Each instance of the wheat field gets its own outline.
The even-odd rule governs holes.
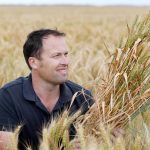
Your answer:
[[[119,115],[119,106],[114,106],[115,111],[105,108],[106,102],[100,101],[102,97],[113,100],[113,96],[110,91],[106,91],[106,88],[102,96],[99,91],[103,91],[101,86],[95,84],[98,82],[99,84],[104,83],[100,79],[105,79],[109,81],[114,78],[116,85],[115,90],[118,88],[119,84],[125,85],[130,74],[130,72],[123,72],[122,76],[126,79],[120,83],[121,79],[117,82],[119,74],[112,74],[115,76],[108,76],[108,72],[111,72],[108,64],[113,61],[111,57],[117,48],[121,48],[121,42],[125,43],[129,33],[131,27],[135,20],[136,16],[143,18],[149,12],[150,7],[132,7],[122,6],[114,7],[74,6],[27,6],[29,7],[21,6],[0,6],[0,36],[1,34],[0,43],[0,86],[2,86],[6,83],[20,76],[25,76],[29,74],[29,70],[24,60],[22,52],[22,47],[26,38],[27,34],[34,30],[44,28],[55,28],[66,33],[67,43],[69,47],[70,69],[69,79],[78,83],[91,90],[92,90],[94,98],[100,103],[102,102],[102,108],[100,117],[103,123],[111,122],[111,125],[118,126],[110,117],[115,118],[115,116]],[[102,125],[93,129],[93,131],[87,131],[89,124],[85,122],[85,127],[78,123],[76,125],[80,142],[81,142],[81,150],[87,150],[110,149],[117,150],[130,149],[132,150],[149,149],[150,143],[148,139],[150,137],[149,126],[150,120],[149,115],[149,111],[147,111],[143,114],[138,116],[133,120],[133,124],[125,130],[130,136],[118,138],[114,145],[111,142],[111,138],[108,130]],[[145,37],[138,37],[131,46],[125,45],[124,48],[139,49],[145,48],[143,56],[147,55],[147,57],[142,57],[138,62],[143,62],[143,58],[148,59],[145,63],[149,63],[149,42],[143,40]],[[150,79],[144,78],[141,83],[145,83],[145,79],[147,81],[146,85],[141,87],[141,97],[147,100],[150,98],[149,93],[145,96],[144,94],[150,89]],[[137,92],[138,86],[133,88],[129,85],[130,90],[126,91],[130,95],[129,91],[133,91],[130,99],[137,98],[138,101]],[[68,150],[75,144],[72,143],[63,142]],[[134,112],[142,105],[136,103],[134,106]],[[144,66],[147,68],[147,76],[150,76],[149,64]],[[41,143],[41,150],[46,149],[44,146],[49,144]],[[125,109],[123,110],[131,115],[132,110]],[[126,97],[126,94],[121,91],[120,97]],[[66,132],[64,132],[64,139],[67,139]],[[136,57],[139,57],[141,49]],[[140,45],[142,39],[144,44]],[[92,112],[97,112],[97,108]],[[43,133],[47,133],[46,128]],[[132,64],[134,61],[128,61]],[[125,92],[126,88],[122,87]],[[121,105],[124,106],[131,107],[127,105]],[[138,133],[134,131],[142,131]],[[86,140],[82,140],[87,136]],[[140,29],[145,33],[145,30]],[[139,68],[139,73],[142,72]],[[51,147],[47,150],[54,148],[50,146]],[[118,58],[113,57],[117,60]],[[50,128],[48,131],[51,132]],[[104,142],[99,142],[99,140]],[[127,119],[127,117],[123,119]]]
[[[87,68],[83,62],[77,64],[80,66],[73,66],[73,72],[71,69],[70,76],[71,79],[80,83],[84,84],[88,82],[97,76],[99,69],[106,69],[103,65],[101,67],[102,61],[104,65],[105,64],[104,60],[107,54],[105,51],[105,43],[111,52],[116,48],[121,36],[125,36],[127,32],[127,23],[132,23],[137,15],[141,16],[149,12],[149,7],[85,7],[77,6],[79,7],[68,6],[64,7],[58,6],[33,7],[35,6],[26,7],[20,6],[21,7],[11,6],[0,6],[0,36],[1,34],[0,43],[0,66],[1,70],[0,77],[0,86],[7,82],[21,75],[26,75],[29,71],[24,61],[22,53],[22,47],[28,33],[35,29],[46,28],[56,28],[63,31],[67,34],[67,41],[69,46],[71,58],[71,63],[73,64],[80,58],[77,56],[83,57],[81,53],[88,53],[90,58],[83,58]],[[99,64],[98,68],[94,68],[95,64]],[[89,75],[86,75],[88,71]]]

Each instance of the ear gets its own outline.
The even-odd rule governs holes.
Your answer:
[[[34,57],[29,57],[28,61],[30,66],[31,66],[32,69],[37,69],[38,67],[38,59]]]

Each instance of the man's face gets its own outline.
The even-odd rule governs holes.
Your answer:
[[[43,39],[43,46],[41,54],[41,59],[38,60],[38,63],[37,72],[40,78],[46,81],[47,82],[54,84],[60,84],[66,81],[68,76],[68,66],[69,62],[68,55],[68,48],[66,44],[65,39],[64,37],[52,36],[52,35]]]

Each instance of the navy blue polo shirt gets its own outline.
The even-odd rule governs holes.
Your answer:
[[[19,142],[18,146],[20,150],[26,149],[23,146],[27,144],[31,145],[31,146],[33,150],[37,150],[39,145],[39,141],[42,135],[41,134],[42,128],[49,123],[50,123],[51,119],[53,119],[57,117],[63,110],[68,108],[70,105],[73,94],[82,90],[83,89],[81,86],[74,83],[70,81],[66,81],[66,82],[60,85],[60,95],[59,99],[51,113],[49,112],[39,99],[34,90],[32,84],[32,79],[30,74],[28,77],[21,77],[7,84],[0,89],[0,130],[3,131],[13,131],[18,125],[22,125],[22,127],[21,131],[19,135]],[[74,101],[70,110],[70,114],[76,112],[80,107],[82,110],[83,115],[93,103],[93,100],[90,91],[84,89],[85,95],[84,95],[80,93],[76,98]],[[74,136],[75,132],[73,125],[70,129],[70,134]]]

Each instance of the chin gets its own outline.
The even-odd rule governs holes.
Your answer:
[[[60,78],[60,81],[63,82],[67,81],[68,77],[69,76],[64,76]]]
[[[63,79],[56,81],[56,84],[62,84],[68,80],[67,78],[65,79]]]
[[[61,84],[67,81],[67,79],[63,79],[65,80],[60,81]]]

